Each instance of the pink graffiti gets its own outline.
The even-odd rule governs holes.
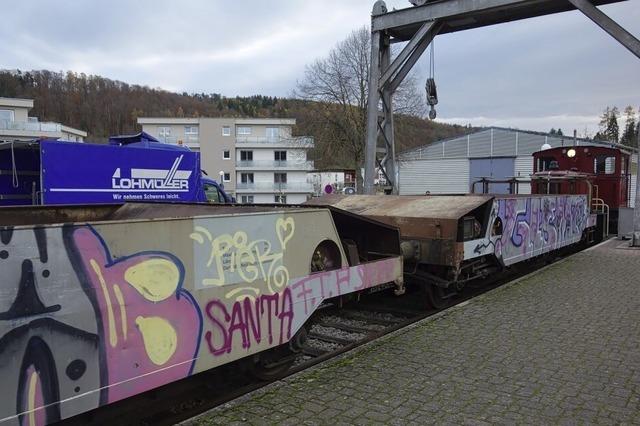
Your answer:
[[[248,297],[241,301],[234,302],[229,312],[225,303],[219,300],[214,300],[208,303],[205,310],[206,316],[210,323],[211,329],[206,331],[204,337],[210,353],[216,357],[232,351],[234,347],[234,342],[241,342],[242,349],[249,349],[253,346],[261,343],[265,337],[271,346],[274,342],[274,336],[278,336],[277,341],[279,345],[291,339],[292,326],[294,314],[291,290],[287,287],[283,292],[270,295],[263,294],[254,299]],[[266,321],[266,329],[262,328]]]
[[[294,281],[291,286],[296,302],[302,301],[304,305],[304,312],[306,316],[325,299],[367,289],[380,284],[394,281],[396,275],[395,262],[393,258],[374,262],[311,275]]]
[[[79,228],[73,235],[94,301],[94,307],[98,313],[100,342],[106,381],[111,386],[108,390],[108,402],[119,400],[190,375],[197,353],[201,329],[201,319],[197,305],[189,293],[181,288],[184,272],[181,262],[170,254],[150,252],[112,260],[106,246],[96,233],[88,228]],[[150,260],[160,260],[172,265],[179,271],[179,281],[170,295],[150,301],[147,292],[154,292],[153,285],[162,285],[157,276],[153,277],[154,282],[143,283],[144,289],[137,288],[124,278],[127,271]],[[148,349],[155,344],[164,345],[162,356],[153,356]],[[145,336],[145,320],[164,326],[149,330]],[[172,346],[170,350],[166,349],[167,345]],[[161,333],[167,330],[171,333]]]

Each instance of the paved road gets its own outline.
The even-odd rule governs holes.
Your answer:
[[[576,255],[516,284],[490,292],[437,318],[317,368],[312,369],[269,387],[264,391],[219,408],[196,420],[197,425],[230,424],[399,424],[445,423],[478,425],[487,424],[640,424],[640,251],[615,249],[620,241],[612,241],[605,246]]]

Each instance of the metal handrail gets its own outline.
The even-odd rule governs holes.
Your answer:
[[[604,214],[605,218],[605,237],[609,235],[609,225],[610,207],[605,203],[603,199],[595,197],[592,200],[592,210],[596,213]]]

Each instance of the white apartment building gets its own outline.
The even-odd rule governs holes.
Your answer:
[[[0,97],[0,141],[29,140],[41,138],[56,139],[78,142],[83,142],[87,135],[86,132],[54,122],[39,122],[37,117],[29,117],[29,110],[33,108],[34,104],[34,100],[28,99],[8,98]]]
[[[201,165],[208,175],[223,183],[226,192],[235,196],[238,202],[250,204],[257,203],[272,203],[295,204],[304,202],[313,191],[313,185],[307,182],[307,172],[313,169],[313,162],[307,160],[307,151],[313,147],[313,139],[309,137],[292,137],[292,129],[295,124],[295,119],[246,119],[224,118],[139,118],[138,122],[144,131],[166,143],[184,145],[201,152]]]

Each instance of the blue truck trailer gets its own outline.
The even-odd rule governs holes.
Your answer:
[[[143,132],[136,135],[118,136],[110,138],[107,145],[48,140],[0,142],[0,205],[39,205],[106,204],[133,202],[215,203],[230,203],[235,202],[217,182],[205,175],[201,170],[199,153],[193,152],[189,148],[165,144]]]

